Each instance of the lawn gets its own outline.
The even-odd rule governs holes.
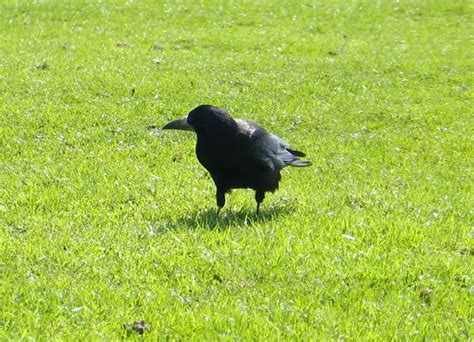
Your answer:
[[[0,340],[108,340],[145,338],[151,340],[468,340],[474,338],[474,194],[473,25],[474,7],[471,1],[240,1],[7,1],[0,3]],[[237,190],[228,195],[226,205],[217,218],[213,182],[194,154],[195,136],[190,132],[162,131],[159,127],[203,103],[226,107],[234,117],[253,120],[290,142],[292,147],[305,152],[313,167],[285,170],[279,191],[266,197],[257,220],[253,190]]]

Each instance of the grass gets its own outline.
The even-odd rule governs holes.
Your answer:
[[[140,338],[129,325],[144,319],[148,325],[142,336],[149,339],[335,340],[468,340],[473,338],[474,251],[473,188],[473,5],[468,1],[406,1],[289,2],[267,1],[170,1],[166,2],[4,1],[0,6],[0,292],[0,339],[77,340]],[[307,153],[314,167],[284,171],[280,190],[265,199],[259,220],[251,219],[255,209],[252,191],[234,190],[219,218],[215,217],[214,185],[194,156],[194,135],[153,129],[205,102],[225,107],[236,117],[254,120]]]

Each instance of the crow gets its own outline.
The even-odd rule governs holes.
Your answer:
[[[253,122],[232,118],[225,109],[209,105],[200,105],[194,109],[187,115],[166,124],[162,129],[172,129],[193,131],[197,134],[196,154],[199,161],[209,172],[216,186],[217,215],[225,203],[225,194],[236,188],[249,188],[255,190],[255,199],[257,203],[256,213],[258,217],[260,205],[265,196],[265,192],[273,192],[277,189],[281,178],[280,170],[287,166],[304,167],[312,165],[310,161],[302,161],[297,157],[305,157],[304,153],[290,148],[288,143]]]

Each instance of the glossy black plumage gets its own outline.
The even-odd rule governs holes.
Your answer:
[[[198,160],[209,172],[216,186],[216,199],[219,210],[225,205],[225,193],[237,188],[249,188],[255,190],[255,197],[257,204],[257,215],[259,211],[259,207],[265,196],[265,192],[275,192],[281,179],[280,170],[287,166],[305,167],[312,164],[307,161],[302,161],[297,157],[305,157],[304,153],[290,149],[288,144],[283,140],[252,122],[232,118],[224,109],[208,105],[201,105],[194,109],[186,116],[166,124],[162,129],[175,129],[195,131],[197,136],[196,152]]]

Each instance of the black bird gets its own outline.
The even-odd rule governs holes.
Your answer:
[[[297,158],[306,156],[303,152],[290,149],[288,143],[252,122],[232,118],[224,109],[209,105],[200,105],[185,116],[166,124],[162,129],[173,129],[193,131],[197,134],[196,152],[198,160],[209,172],[216,186],[216,197],[218,209],[217,214],[225,203],[225,193],[236,188],[249,188],[255,190],[255,199],[257,203],[256,215],[267,191],[274,192],[277,188],[281,178],[280,170],[287,166],[305,167],[312,164],[308,161],[303,161]]]

